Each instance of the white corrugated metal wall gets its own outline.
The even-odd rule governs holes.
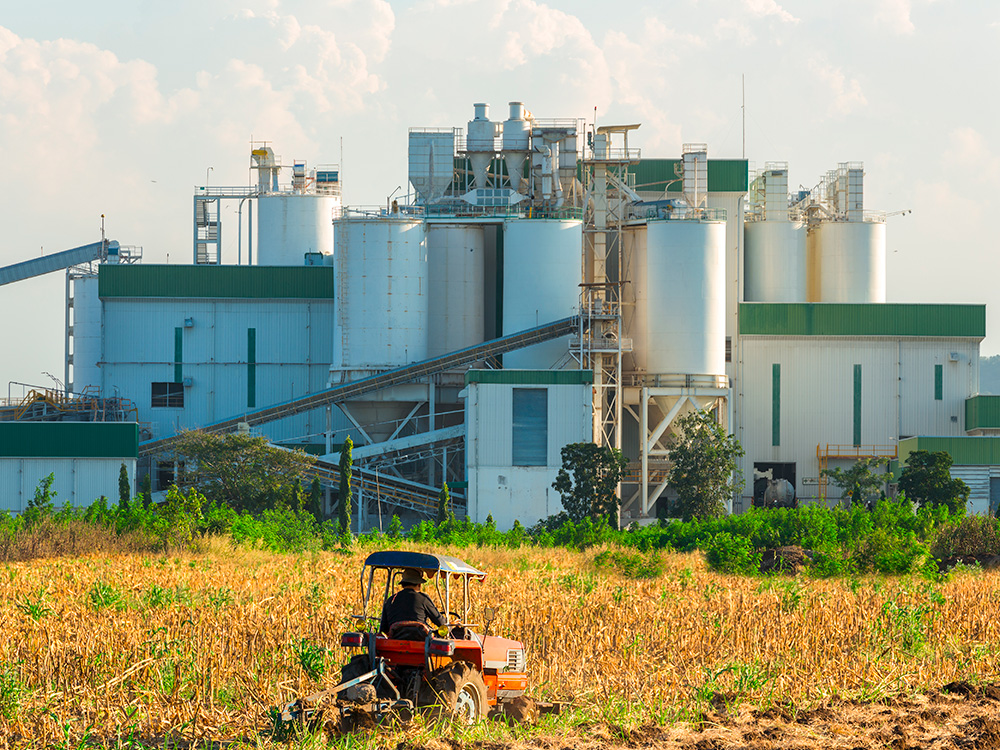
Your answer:
[[[565,444],[592,440],[591,387],[587,385],[525,385],[472,383],[466,389],[467,468],[470,519],[482,523],[491,513],[499,529],[509,529],[516,518],[525,527],[562,510],[558,495],[551,486],[561,465],[561,450]],[[514,388],[546,388],[548,392],[548,465],[535,467],[511,467],[513,435],[512,393]]]
[[[746,452],[744,462],[745,496],[751,492],[754,462],[795,462],[798,497],[815,497],[817,486],[802,479],[818,477],[817,445],[854,443],[854,365],[862,365],[861,444],[866,445],[895,445],[900,435],[963,435],[964,400],[978,385],[978,342],[968,339],[792,337],[744,336],[741,341],[736,410],[738,437]],[[780,446],[772,445],[772,382],[774,364],[780,364]],[[942,400],[934,399],[934,365],[943,365]],[[828,496],[838,496],[836,488],[829,487]],[[951,361],[951,353],[958,353],[958,361]]]
[[[130,478],[130,486],[135,490],[136,458],[0,458],[0,511],[24,512],[40,481],[50,473],[55,476],[51,490],[56,492],[55,505],[59,507],[68,503],[72,505],[88,505],[101,496],[107,497],[110,502],[117,503],[120,468],[124,461]]]
[[[104,393],[117,392],[137,402],[140,422],[152,422],[154,436],[170,434],[180,428],[199,426],[325,389],[334,353],[334,301],[282,299],[193,300],[189,299],[114,299],[105,300],[105,326],[102,380]],[[175,328],[182,328],[182,375],[193,383],[185,391],[184,409],[150,408],[151,383],[175,381]],[[262,428],[272,439],[284,439],[324,431],[326,423],[323,409],[279,421]],[[255,329],[255,406],[248,406],[248,329]],[[349,427],[345,417],[334,410],[334,429]]]

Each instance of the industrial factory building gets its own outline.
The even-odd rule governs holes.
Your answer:
[[[108,240],[0,270],[0,284],[64,268],[67,274],[66,392],[34,392],[0,410],[0,420],[137,424],[140,443],[131,459],[163,489],[173,478],[172,442],[182,429],[249,430],[281,446],[305,448],[318,455],[320,471],[332,471],[345,436],[355,441],[360,528],[376,525],[381,512],[431,515],[441,482],[449,482],[458,511],[480,522],[491,514],[501,528],[532,523],[562,509],[552,485],[566,443],[592,441],[622,449],[629,462],[622,488],[622,521],[645,522],[668,514],[670,446],[676,420],[694,409],[711,411],[744,446],[744,492],[731,500],[734,513],[749,507],[768,479],[787,479],[802,503],[840,498],[821,472],[870,455],[898,461],[919,445],[955,446],[956,471],[973,485],[972,509],[983,513],[1000,502],[1000,461],[993,461],[1000,405],[978,393],[979,347],[985,335],[985,306],[892,304],[886,301],[886,215],[865,207],[863,165],[841,162],[810,189],[789,190],[787,164],[775,162],[753,171],[746,160],[710,158],[707,144],[687,144],[676,158],[649,158],[628,142],[639,125],[595,127],[577,119],[542,119],[513,102],[504,121],[494,121],[483,103],[463,128],[412,128],[408,134],[409,192],[378,208],[351,208],[339,166],[283,165],[268,144],[255,145],[249,158],[257,179],[250,186],[198,188],[193,196],[192,263],[182,266],[143,264],[140,251]],[[223,232],[238,236],[236,257],[222,257]],[[237,225],[222,227],[225,201],[238,203]],[[0,482],[12,459],[0,453]]]

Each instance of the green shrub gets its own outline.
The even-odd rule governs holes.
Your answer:
[[[761,555],[752,545],[748,538],[734,535],[727,532],[719,532],[712,537],[705,548],[706,559],[710,568],[719,572],[733,574],[749,575],[759,571]]]
[[[663,562],[659,553],[654,551],[645,554],[617,549],[603,551],[597,554],[593,560],[595,567],[615,572],[627,578],[639,579],[656,578],[663,572]]]

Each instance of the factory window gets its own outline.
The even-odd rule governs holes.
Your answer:
[[[725,363],[732,363],[732,337],[726,337],[725,342]]]
[[[516,466],[547,466],[548,437],[547,432],[547,389],[514,388],[513,396],[512,464]]]
[[[184,389],[182,383],[164,382],[153,382],[151,385],[151,408],[184,408]]]
[[[934,373],[934,397],[937,401],[943,400],[943,365],[936,363]]]

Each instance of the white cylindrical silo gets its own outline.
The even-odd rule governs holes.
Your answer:
[[[744,300],[748,302],[799,303],[808,301],[806,227],[801,221],[757,221],[745,223]]]
[[[428,357],[436,356],[484,342],[484,300],[485,266],[484,233],[482,225],[435,224],[427,226],[428,286]]]
[[[582,222],[578,220],[532,219],[518,219],[505,222],[503,238],[503,334],[508,335],[574,315],[579,311],[582,261]],[[568,353],[568,338],[562,338],[505,354],[503,359],[504,367],[510,369],[550,369]]]
[[[691,375],[725,375],[725,221],[664,220],[648,222],[645,242],[635,242],[631,265],[635,299],[635,312],[629,334],[633,340],[635,366],[646,375],[680,374]]]
[[[884,303],[886,299],[886,269],[885,224],[881,222],[853,221],[824,221],[813,227],[814,245],[812,256],[814,267],[811,272],[815,279],[816,298],[810,301],[829,303]]]
[[[257,237],[256,244],[256,264],[263,266],[303,266],[306,253],[332,254],[334,248],[333,229],[333,220],[340,207],[340,198],[335,195],[294,194],[262,194],[258,199]]]
[[[425,359],[428,355],[428,262],[425,224],[421,220],[391,217],[375,219],[346,218],[337,222],[338,249],[335,257],[338,328],[340,335],[339,368],[346,371],[368,371],[389,369]]]
[[[102,307],[98,292],[98,276],[86,276],[73,279],[73,374],[72,383],[73,391],[78,393],[88,386],[101,386],[101,375],[98,365],[101,359],[102,323]]]

